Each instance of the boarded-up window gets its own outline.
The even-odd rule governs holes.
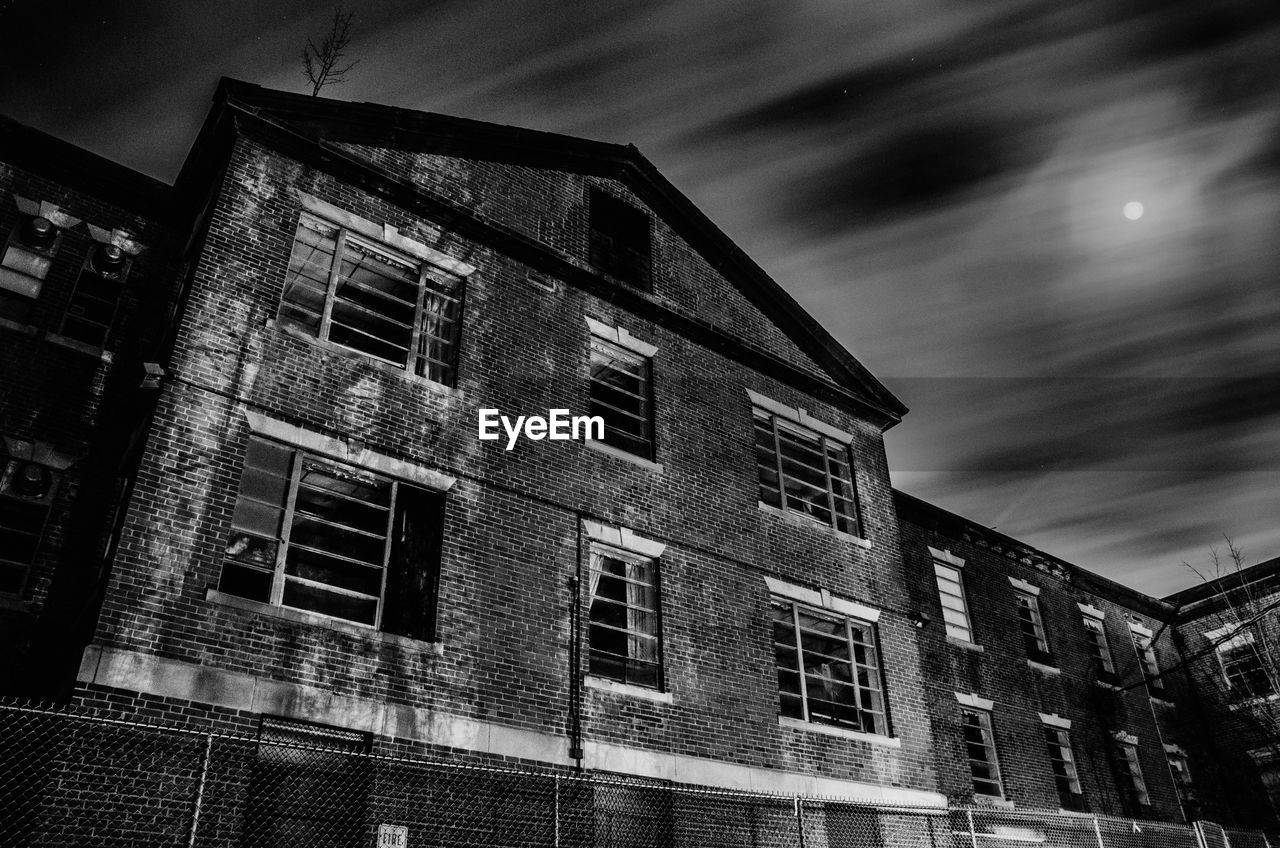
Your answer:
[[[256,848],[303,845],[315,848],[338,848],[366,844],[366,815],[372,772],[368,755],[370,739],[366,734],[263,716],[242,834],[244,844]]]

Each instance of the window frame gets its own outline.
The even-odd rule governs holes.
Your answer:
[[[589,336],[588,365],[588,415],[600,414],[604,421],[604,444],[617,450],[651,461],[655,460],[657,444],[656,436],[653,370],[653,355],[641,352],[608,337],[593,328]],[[638,378],[642,384],[640,394],[633,394],[596,378],[594,372],[598,347],[604,355],[613,357],[639,366]],[[611,423],[609,416],[595,409],[597,403],[610,410],[643,422],[647,438],[638,437],[618,428]],[[596,385],[604,386],[611,391],[620,392],[637,400],[641,411],[636,413],[620,408],[597,397],[595,390]],[[638,442],[647,446],[647,452],[637,452],[626,442]],[[624,434],[619,445],[619,437],[610,438],[615,432]]]
[[[241,465],[241,476],[236,495],[235,510],[239,510],[242,499],[279,511],[276,537],[268,540],[257,528],[236,527],[234,513],[229,522],[227,542],[220,557],[222,568],[219,585],[220,591],[270,605],[336,620],[357,627],[381,631],[387,604],[387,585],[391,558],[395,543],[395,530],[402,487],[423,488],[387,475],[257,434],[251,433]],[[387,522],[382,541],[382,550],[378,581],[379,591],[376,597],[371,594],[288,574],[288,553],[291,547],[314,551],[325,557],[349,559],[323,549],[293,544],[292,536],[298,515],[298,495],[309,462],[324,474],[323,468],[347,469],[359,477],[369,478],[387,487]],[[244,494],[244,484],[250,451],[255,441],[288,453],[282,503],[272,503]],[[285,604],[284,594],[289,580],[317,588],[323,592],[375,601],[374,621],[367,622],[315,609]],[[271,571],[234,557],[227,551],[238,536],[248,536],[277,545]],[[229,564],[238,569],[270,575],[270,587],[265,602],[226,588],[224,582]],[[313,516],[323,524],[334,524],[322,516]],[[370,567],[369,563],[357,563],[354,568]],[[371,537],[371,533],[351,528]]]
[[[883,672],[883,660],[877,623],[833,609],[827,609],[773,592],[770,596],[770,608],[790,607],[792,642],[784,645],[775,639],[773,630],[778,621],[771,616],[771,640],[777,685],[779,716],[811,724],[890,738],[892,733],[887,692]],[[810,703],[808,688],[808,677],[800,616],[802,612],[813,617],[844,623],[844,647],[848,654],[847,664],[850,668],[850,683],[839,683],[854,691],[856,702],[854,708],[859,716],[858,725],[832,717],[815,719]],[[784,691],[779,678],[784,673],[795,673],[799,680],[800,719],[783,712]],[[795,652],[797,666],[793,671],[779,664],[779,647]],[[865,687],[858,682],[860,669],[874,670],[874,686]],[[857,662],[857,645],[872,651],[874,663],[870,664]],[[864,704],[864,689],[869,689],[879,700],[879,710]],[[853,630],[855,626],[862,628],[867,637],[861,642],[854,639]],[[872,729],[866,728],[864,715],[872,715]],[[818,634],[831,639],[833,634]]]
[[[1149,786],[1146,781],[1141,765],[1138,743],[1117,739],[1114,743],[1117,756],[1116,761],[1116,774],[1117,782],[1125,781],[1129,786],[1120,786],[1121,796],[1126,800],[1132,800],[1139,808],[1150,808],[1151,804]]]
[[[943,617],[944,630],[947,637],[955,639],[971,644],[977,644],[973,636],[973,622],[964,579],[964,568],[934,557],[933,562],[936,586]],[[939,570],[947,570],[955,573],[955,583],[958,589],[958,594],[945,592],[943,588],[943,575],[939,574]],[[963,635],[953,632],[953,627],[959,627],[947,619],[947,612],[963,615],[965,632]],[[949,608],[943,600],[944,596],[957,597],[962,607],[961,611]]]
[[[588,262],[592,268],[635,289],[646,292],[653,292],[653,217],[646,211],[595,186],[588,186],[587,196]],[[610,233],[603,225],[610,207],[621,217],[634,216],[635,233],[643,232],[643,244],[629,244],[616,233]],[[618,272],[625,269],[627,263],[612,258],[619,255],[634,255],[637,276]],[[642,229],[639,225],[641,217],[645,223]]]
[[[865,538],[862,514],[853,458],[849,443],[795,421],[753,400],[752,413],[753,451],[756,459],[757,477],[757,497],[762,505],[805,518],[855,538]],[[815,443],[823,457],[826,505],[830,518],[826,520],[806,510],[792,507],[788,500],[781,439],[783,431],[794,437]],[[762,462],[760,438],[762,430],[770,436],[772,468]],[[838,455],[836,462],[849,472],[846,479],[832,473],[832,452]],[[777,489],[778,504],[771,503],[760,496],[765,489]],[[768,484],[764,476],[766,469],[777,476],[777,487]],[[849,495],[836,494],[836,479],[848,487]],[[837,498],[848,503],[849,513],[839,512],[836,508]],[[803,485],[817,490],[817,486],[795,477]],[[842,520],[852,525],[852,529],[841,529]],[[813,504],[797,497],[801,503]],[[761,420],[768,426],[760,427]]]
[[[1069,728],[1043,723],[1047,754],[1060,801],[1064,809],[1077,810],[1082,809],[1084,795],[1077,762],[1071,741]]]
[[[86,255],[59,325],[59,334],[63,336],[100,349],[105,348],[113,333],[133,265],[133,257],[123,250],[121,268],[115,275],[118,288],[114,300],[111,304],[109,321],[104,325],[78,314],[73,314],[72,309],[83,308],[83,304],[77,304],[77,297],[86,297],[82,284],[87,274],[101,281],[108,279],[107,273],[98,270],[93,264],[94,259],[106,246],[119,246],[95,241]],[[102,335],[98,341],[87,341],[80,336],[68,331],[70,321],[102,328]],[[90,292],[87,298],[105,303],[104,299]]]
[[[1261,698],[1274,694],[1276,690],[1271,676],[1267,672],[1265,662],[1256,645],[1256,640],[1251,630],[1243,627],[1236,627],[1230,637],[1214,645],[1214,653],[1228,690],[1232,697],[1241,699],[1254,698]],[[1233,680],[1232,673],[1225,655],[1230,652],[1247,648],[1248,655],[1256,666],[1256,670],[1267,683],[1266,691],[1255,691],[1250,687],[1242,685],[1244,677],[1239,680]],[[1232,662],[1232,667],[1238,667],[1240,662]]]
[[[1157,692],[1163,695],[1165,688],[1157,654],[1154,645],[1154,638],[1152,634],[1138,630],[1131,625],[1130,630],[1131,640],[1146,687],[1149,693],[1153,694]]]
[[[597,678],[660,692],[665,692],[665,662],[662,632],[661,567],[660,556],[641,553],[592,540],[589,549],[587,600],[587,674]],[[647,585],[652,593],[654,606],[651,611],[638,606],[639,611],[653,614],[653,633],[634,632],[642,638],[653,640],[655,659],[651,661],[631,656],[632,629],[620,628],[594,620],[593,613],[599,587],[605,576],[598,564],[604,557],[638,565],[644,565],[651,569],[652,581]],[[628,652],[626,656],[606,651],[592,644],[592,632],[597,625],[624,636]],[[628,672],[633,661],[653,666],[654,678],[652,683],[635,680]],[[613,674],[594,665],[597,654],[621,658],[621,674]],[[609,575],[610,579],[621,579],[625,585],[640,585],[624,576]],[[603,603],[616,606],[617,600],[601,596]],[[598,570],[601,574],[600,582],[594,581],[593,576]],[[627,612],[633,607],[625,600],[622,605]]]
[[[1110,647],[1104,619],[1082,612],[1082,624],[1085,634],[1085,641],[1091,661],[1100,677],[1105,676],[1112,679],[1116,678],[1116,670],[1113,652]]]
[[[1198,799],[1195,789],[1195,784],[1189,768],[1189,761],[1186,752],[1179,749],[1175,746],[1165,745],[1165,751],[1166,759],[1171,775],[1176,794],[1180,804],[1185,808],[1196,803]]]
[[[960,709],[962,721],[961,741],[965,748],[966,759],[969,765],[971,786],[974,795],[1003,799],[1005,795],[1002,770],[1000,766],[998,749],[994,733],[994,719],[992,710],[966,704],[961,704]],[[989,765],[995,779],[981,778],[975,773],[974,766],[978,763]],[[980,743],[971,742],[965,735],[964,731],[974,726],[979,730],[981,738]],[[980,744],[984,753],[989,755],[989,759],[976,760],[972,755],[971,746]],[[997,793],[983,792],[978,789],[978,783],[996,786]],[[976,725],[969,724],[964,718],[971,715],[979,719]]]
[[[1054,661],[1037,593],[1015,585],[1014,591],[1020,632],[1027,657],[1034,662],[1051,665]]]
[[[25,505],[36,504],[42,511],[37,529],[32,530],[26,529],[15,523],[6,531],[33,537],[30,560],[26,561],[0,554],[0,566],[16,575],[15,588],[12,592],[0,590],[0,597],[20,598],[24,595],[33,569],[39,560],[53,512],[64,470],[27,457],[12,454],[4,442],[0,440],[0,500],[11,501]],[[26,465],[36,466],[49,475],[48,489],[38,498],[32,499],[8,492],[14,477]]]
[[[457,381],[466,287],[464,276],[447,270],[426,259],[414,256],[361,232],[348,222],[338,221],[304,208],[300,213],[290,246],[289,260],[276,314],[277,323],[318,342],[337,347],[435,384],[453,387]],[[413,271],[416,288],[409,342],[403,363],[332,339],[333,307],[340,296],[341,272],[348,243]],[[304,228],[328,238],[319,227],[331,229],[334,249],[325,276],[323,300],[314,333],[295,318],[286,317],[286,310],[298,311],[300,303],[287,299],[300,274],[294,258]],[[452,339],[445,339],[430,332],[424,323],[431,312],[427,307],[430,292],[453,304]],[[428,337],[448,344],[448,361],[431,357],[429,344],[422,346]],[[355,309],[391,323],[401,322],[353,302]],[[442,368],[444,379],[431,376],[434,367]],[[379,337],[358,331],[393,347],[400,346]],[[301,306],[301,311],[315,313],[311,306]],[[317,290],[302,284],[303,289]]]

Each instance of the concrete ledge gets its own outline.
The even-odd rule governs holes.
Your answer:
[[[318,614],[241,598],[211,588],[206,591],[206,601],[286,621],[343,632],[360,638],[374,640],[437,656],[443,656],[443,643],[416,640],[409,637],[383,632],[370,627]]]
[[[1034,670],[1049,675],[1061,675],[1061,669],[1055,666],[1051,666],[1028,659],[1026,664]]]
[[[439,746],[563,766],[575,764],[567,755],[569,742],[566,736],[511,727],[417,707],[334,693],[301,684],[277,681],[109,646],[91,645],[84,653],[78,678],[80,682],[254,712],[265,712]],[[584,749],[584,766],[594,769],[726,789],[745,789],[945,811],[947,798],[935,792],[857,782],[628,747],[587,740]]]
[[[594,439],[588,439],[582,443],[589,449],[602,454],[626,461],[651,471],[662,472],[666,469],[663,465]]]
[[[777,516],[798,526],[804,526],[827,531],[839,538],[866,549],[870,549],[872,545],[871,540],[838,530],[833,526],[808,515],[790,510],[785,510],[762,501],[757,501],[758,508],[763,512]]]
[[[894,748],[901,748],[901,742],[899,738],[883,736],[844,728],[837,726],[805,721],[783,716],[779,716],[778,720],[779,726],[809,732],[839,737],[879,746]]]
[[[439,491],[446,491],[454,485],[456,478],[415,462],[388,455],[332,436],[321,434],[269,416],[244,406],[239,407],[247,421],[251,431],[305,450],[363,468],[415,483]]]
[[[963,649],[981,653],[985,652],[984,646],[977,644],[951,636],[947,636],[946,641],[952,645]]]
[[[584,679],[584,687],[610,693],[667,704],[673,704],[673,697],[672,693],[624,683],[588,675]]]

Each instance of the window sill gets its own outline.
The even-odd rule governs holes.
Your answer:
[[[611,680],[590,675],[584,677],[584,685],[588,688],[610,693],[667,704],[673,704],[673,697],[671,693]]]
[[[626,461],[655,472],[661,472],[665,470],[664,465],[652,461],[600,441],[588,439],[584,443],[586,447],[599,453]]]
[[[901,748],[901,739],[847,729],[836,726],[800,720],[784,716],[778,716],[778,722],[779,726],[849,739],[883,747]]]
[[[439,642],[427,642],[399,635],[382,632],[369,627],[314,613],[282,607],[242,598],[211,588],[206,591],[206,600],[213,603],[295,623],[320,627],[413,650],[423,651],[438,656],[443,656],[443,644]]]
[[[1118,684],[1096,679],[1093,682],[1095,686],[1116,692],[1120,692],[1124,691],[1124,687]]]
[[[1061,675],[1061,669],[1057,667],[1044,664],[1028,658],[1027,663],[1028,667],[1045,674],[1050,675]]]
[[[1002,797],[974,794],[973,799],[975,805],[992,807],[1004,809],[1015,809],[1015,802]]]
[[[268,319],[266,323],[267,327],[318,349],[362,363],[413,384],[422,386],[435,393],[460,399],[465,396],[461,390],[417,375],[406,369],[371,357],[341,345],[313,337],[289,325],[282,325],[274,319]]]
[[[103,363],[111,364],[113,360],[113,353],[100,348],[54,333],[46,333],[36,326],[13,321],[9,319],[0,317],[0,327],[34,338],[41,338],[52,344],[100,359]]]
[[[952,645],[963,649],[980,653],[986,652],[984,646],[980,645],[952,636],[947,636],[946,641]]]
[[[774,515],[796,525],[810,527],[827,531],[860,547],[870,549],[873,543],[868,539],[840,531],[834,527],[810,516],[788,510],[784,510],[762,501],[757,501],[758,507],[761,512]]]

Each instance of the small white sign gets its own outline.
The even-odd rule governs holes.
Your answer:
[[[378,829],[377,848],[407,848],[407,826],[401,826],[386,824],[380,824]]]

